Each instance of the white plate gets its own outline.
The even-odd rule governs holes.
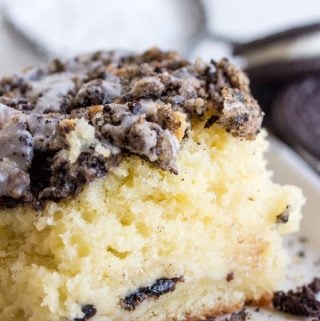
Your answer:
[[[320,276],[320,181],[320,177],[294,152],[281,142],[270,136],[271,145],[267,157],[269,161],[269,168],[274,171],[274,181],[284,184],[293,184],[298,186],[302,189],[307,200],[307,202],[303,209],[304,216],[302,221],[300,233],[291,237],[286,240],[286,244],[292,256],[292,264],[288,268],[287,278],[281,287],[285,290],[310,282],[316,276]],[[251,315],[251,320],[256,321],[272,320],[276,321],[291,320],[300,320],[303,319],[286,314],[280,313],[265,309],[256,312],[254,308],[249,308]],[[300,257],[303,251],[305,257]],[[306,241],[303,241],[302,237],[306,237]]]

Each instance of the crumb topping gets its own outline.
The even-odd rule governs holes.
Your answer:
[[[279,291],[274,294],[273,303],[274,308],[277,310],[298,316],[312,317],[319,321],[320,317],[320,303],[317,298],[317,295],[320,291],[320,278],[315,278],[310,284],[300,287],[294,291],[295,290],[291,290],[286,293],[282,291]]]
[[[257,103],[250,94],[247,76],[226,60],[207,64],[198,58],[193,65],[174,52],[163,52],[157,49],[151,49],[140,55],[116,52],[98,52],[64,60],[55,59],[46,65],[31,67],[20,74],[0,79],[0,205],[10,207],[27,202],[38,208],[47,200],[57,200],[78,194],[85,184],[97,177],[102,177],[112,168],[118,165],[123,157],[135,154],[153,163],[161,169],[177,174],[176,162],[179,150],[191,129],[191,119],[198,118],[204,121],[204,130],[216,123],[234,136],[253,140],[260,128],[263,115]]]

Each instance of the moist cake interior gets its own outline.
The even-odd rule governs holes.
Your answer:
[[[247,77],[227,60],[190,63],[176,53],[152,49],[140,55],[115,52],[99,52],[65,60],[55,60],[46,65],[33,67],[0,81],[0,307],[0,319],[8,321],[129,321],[201,320],[241,308],[246,302],[269,303],[283,276],[288,257],[281,245],[283,236],[298,230],[301,217],[300,210],[304,200],[300,190],[292,186],[281,186],[272,182],[272,173],[267,169],[264,153],[268,146],[265,131],[261,130],[262,112],[251,94]]]

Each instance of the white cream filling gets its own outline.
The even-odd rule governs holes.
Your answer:
[[[302,58],[308,58],[320,56],[320,30],[319,32],[315,32],[309,35],[305,35],[289,40],[282,41],[278,41],[265,47],[256,49],[250,51],[244,55],[246,57],[249,67],[267,63],[278,61],[290,60]]]

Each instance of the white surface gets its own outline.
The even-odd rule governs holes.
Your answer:
[[[6,25],[3,18],[1,8],[1,0],[0,1],[0,78],[4,75],[14,73],[18,71],[27,66],[44,61],[44,57],[42,55],[38,54],[23,41],[12,32]]]
[[[318,22],[320,19],[320,8],[318,0],[270,0],[266,1],[252,0],[201,0],[205,5],[208,18],[208,26],[211,32],[215,34],[239,41],[248,41],[254,38],[283,29],[289,28],[301,24],[305,24],[314,21]]]
[[[232,49],[231,45],[223,42],[215,41],[212,40],[207,38],[204,38],[192,48],[191,54],[189,58],[194,61],[197,57],[201,57],[203,60],[208,61],[211,59],[219,60],[225,57],[232,58]]]
[[[202,11],[198,2],[191,0],[107,0],[45,0],[3,0],[5,13],[18,30],[34,41],[38,46],[54,55],[69,56],[79,53],[103,49],[127,49],[140,51],[152,46],[158,46],[165,49],[172,48],[183,51],[188,40],[195,34],[202,29],[203,24]]]

